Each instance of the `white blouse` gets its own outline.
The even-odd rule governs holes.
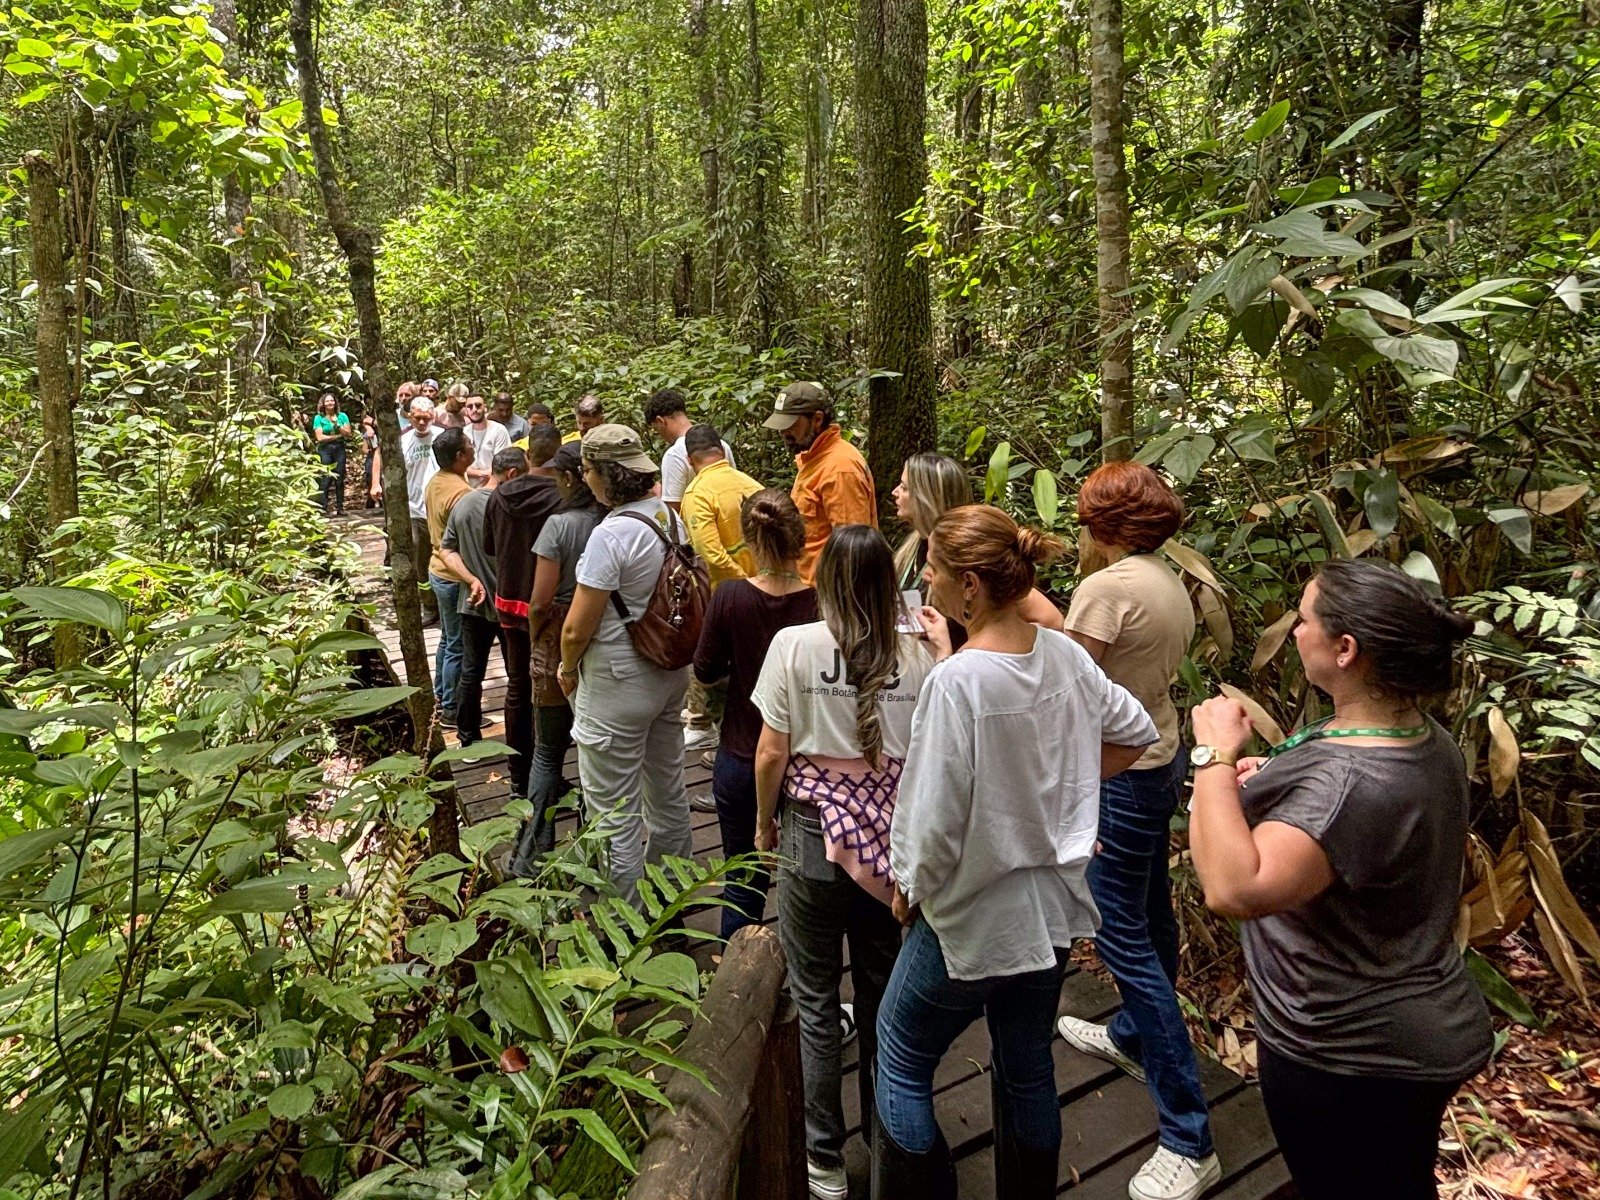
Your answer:
[[[950,978],[972,980],[1043,970],[1054,965],[1056,948],[1093,934],[1100,921],[1085,878],[1097,833],[1102,742],[1138,748],[1158,741],[1156,726],[1130,692],[1109,680],[1084,650],[1064,634],[1040,629],[1030,654],[1009,654],[966,648],[934,667],[919,695],[891,833],[891,863],[896,882],[938,935]]]

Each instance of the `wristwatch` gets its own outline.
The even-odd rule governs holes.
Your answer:
[[[1190,759],[1192,766],[1197,769],[1219,764],[1232,767],[1237,765],[1237,754],[1221,751],[1216,747],[1204,744],[1195,746],[1191,753]]]

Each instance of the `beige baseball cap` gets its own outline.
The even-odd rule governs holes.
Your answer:
[[[638,472],[654,473],[658,471],[657,464],[644,451],[640,435],[634,430],[620,424],[604,423],[589,430],[582,438],[582,458],[595,463],[616,463]]]
[[[808,381],[790,383],[779,392],[775,402],[773,414],[764,422],[765,427],[779,431],[789,428],[802,416],[829,410],[832,406],[827,393],[820,383]]]

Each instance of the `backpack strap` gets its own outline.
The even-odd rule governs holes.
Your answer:
[[[666,508],[672,535],[670,539],[660,528],[659,523],[641,513],[630,511],[615,513],[614,516],[630,518],[647,526],[662,542],[666,550],[669,554],[677,543],[677,527],[675,518],[670,507]],[[613,590],[610,594],[613,606],[619,617],[625,624],[630,621],[631,615],[618,590]]]

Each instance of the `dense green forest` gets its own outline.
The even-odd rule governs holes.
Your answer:
[[[642,912],[602,900],[581,920],[576,895],[598,879],[581,838],[531,883],[495,883],[486,862],[513,820],[458,830],[426,697],[381,686],[353,591],[355,553],[315,508],[315,465],[291,419],[329,390],[395,447],[394,387],[425,375],[548,404],[565,424],[585,391],[632,425],[648,392],[672,384],[736,446],[744,470],[782,487],[794,465],[759,419],[788,380],[823,380],[887,496],[908,453],[935,448],[967,462],[984,498],[1071,535],[1077,484],[1100,459],[1134,456],[1167,472],[1192,514],[1171,549],[1204,622],[1181,679],[1189,700],[1228,689],[1266,730],[1287,729],[1318,710],[1288,638],[1302,584],[1328,556],[1385,556],[1481,619],[1445,713],[1474,767],[1474,842],[1461,935],[1502,1030],[1554,1084],[1533,1104],[1464,1099],[1451,1168],[1491,1188],[1495,1160],[1559,1162],[1540,1196],[1600,1190],[1581,1122],[1529,1118],[1600,1101],[1591,999],[1600,940],[1586,913],[1600,897],[1600,494],[1600,6],[1592,0],[1304,0],[1187,6],[1163,0],[737,0],[219,1],[45,0],[4,16],[0,284],[0,779],[0,1196],[602,1196],[625,1187],[647,1113],[703,981],[663,933],[712,879],[687,871],[653,880]],[[1197,1028],[1242,1066],[1234,933],[1194,905],[1183,914]],[[416,593],[394,587],[401,634],[417,635]],[[391,521],[406,521],[399,477],[385,481]],[[622,1027],[617,1012],[649,1000],[654,1017]]]

